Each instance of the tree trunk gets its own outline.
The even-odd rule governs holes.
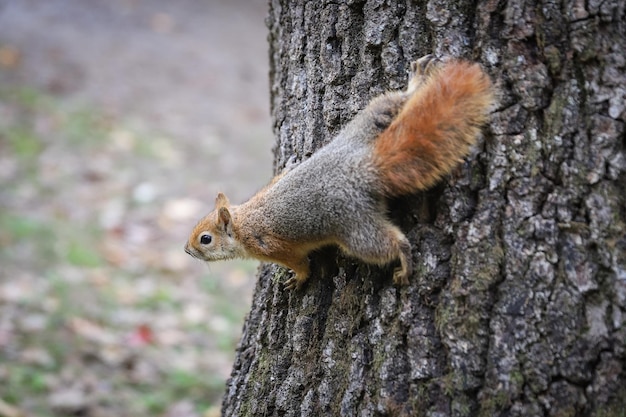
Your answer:
[[[472,157],[440,185],[427,193],[393,202],[392,216],[412,240],[415,272],[408,287],[393,286],[390,268],[372,267],[330,251],[312,258],[313,267],[328,256],[339,257],[334,274],[315,272],[302,291],[283,292],[286,269],[273,265],[263,265],[223,404],[225,416],[624,416],[626,405],[626,139],[626,20],[624,0],[520,0],[340,1],[272,0],[268,19],[271,69],[271,101],[276,141],[275,171],[305,159],[326,142],[374,96],[386,90],[405,87],[409,62],[428,53],[457,56],[480,62],[499,88],[499,103]]]

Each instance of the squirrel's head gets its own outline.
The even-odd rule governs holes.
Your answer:
[[[243,256],[242,248],[235,238],[233,231],[233,224],[230,205],[226,196],[222,193],[218,193],[216,200],[216,206],[214,210],[206,216],[200,220],[193,230],[185,246],[185,252],[198,259],[206,261],[212,261],[230,259]]]

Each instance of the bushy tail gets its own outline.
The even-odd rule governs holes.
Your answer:
[[[443,176],[450,172],[469,152],[470,147],[475,141],[481,126],[486,121],[488,111],[493,102],[493,91],[491,81],[478,65],[463,61],[450,61],[437,68],[411,97],[391,124],[378,138],[374,146],[374,163],[382,179],[382,191],[388,196],[397,196],[411,193],[432,187]]]

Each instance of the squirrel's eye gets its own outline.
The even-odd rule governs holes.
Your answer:
[[[204,245],[211,243],[212,239],[211,235],[205,234],[200,237],[200,243]]]

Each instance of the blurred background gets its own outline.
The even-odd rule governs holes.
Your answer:
[[[234,203],[242,202],[270,179],[273,137],[270,129],[265,0],[0,0],[0,416],[219,416],[219,404],[253,288],[257,262],[234,261],[205,265],[183,253],[183,243],[197,220],[212,209],[216,192],[224,191]]]

